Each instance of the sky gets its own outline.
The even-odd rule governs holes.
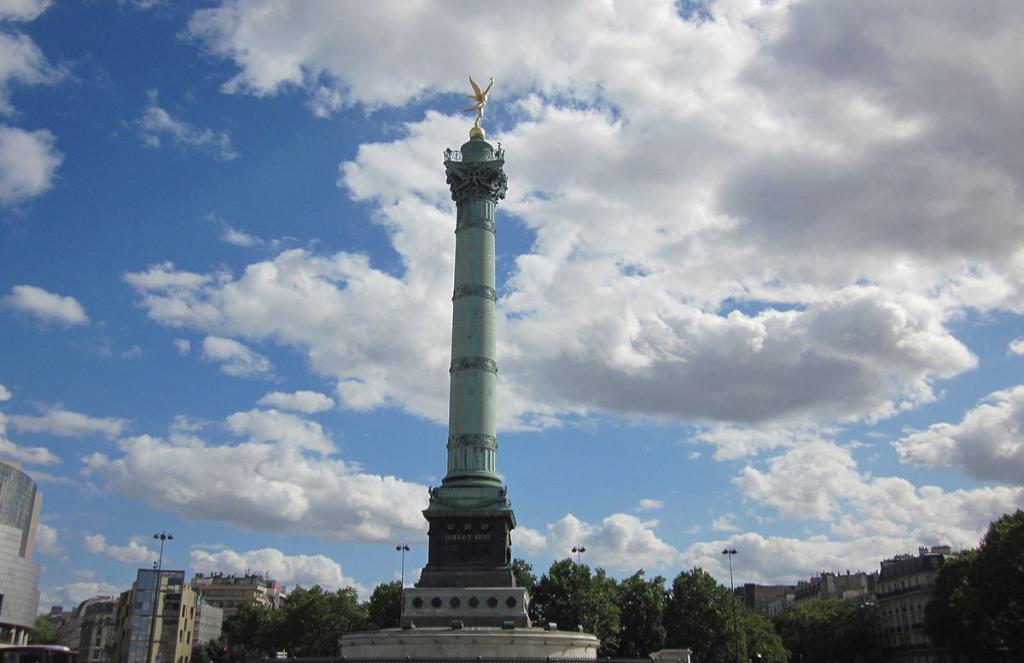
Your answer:
[[[669,577],[697,565],[728,581],[724,546],[734,547],[736,582],[792,582],[824,571],[877,570],[879,560],[930,545],[976,546],[990,521],[1024,505],[1024,82],[1024,5],[1018,2],[792,0],[337,3],[2,0],[0,15],[0,457],[19,462],[45,493],[35,559],[42,565],[40,609],[122,591],[159,553],[152,534],[169,531],[163,566],[197,572],[266,572],[289,586],[356,587],[362,594],[402,573],[396,544],[407,543],[406,576],[414,579],[427,560],[423,507],[444,474],[455,222],[441,155],[467,140],[468,76],[495,81],[483,126],[506,150],[509,190],[497,213],[499,469],[517,516],[513,553],[541,571],[582,544],[584,562],[624,578],[639,569]]]

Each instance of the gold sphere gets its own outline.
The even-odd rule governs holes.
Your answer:
[[[485,131],[480,127],[475,126],[469,130],[469,135],[470,139],[478,138],[483,139],[485,136]]]

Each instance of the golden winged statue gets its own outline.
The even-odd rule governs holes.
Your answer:
[[[483,91],[470,75],[469,80],[475,93],[468,96],[476,102],[471,106],[461,111],[464,112],[471,112],[476,111],[477,115],[474,122],[474,129],[482,133],[480,125],[484,112],[485,107],[488,102],[488,96],[493,84],[493,78],[491,78],[487,87]]]

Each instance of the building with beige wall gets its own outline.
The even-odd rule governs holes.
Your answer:
[[[184,580],[184,571],[170,570],[140,569],[131,589],[120,595],[117,610],[118,630],[113,659],[114,663],[190,663],[194,638],[196,615],[196,595]],[[150,649],[151,638],[154,645]]]
[[[945,651],[933,646],[924,629],[925,609],[933,594],[936,576],[946,559],[954,555],[948,546],[936,546],[929,548],[920,548],[917,556],[901,555],[881,562],[877,594],[881,642],[887,660],[897,660],[909,663],[930,663],[944,659]]]
[[[278,582],[262,574],[227,575],[219,573],[207,575],[198,572],[192,579],[192,590],[202,596],[205,603],[222,609],[225,620],[236,614],[243,605],[274,608],[278,606],[284,589]]]

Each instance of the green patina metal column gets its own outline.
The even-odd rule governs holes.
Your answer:
[[[447,474],[444,484],[459,483],[489,488],[501,483],[496,471],[495,391],[497,367],[495,353],[495,208],[498,200],[504,198],[506,186],[502,155],[495,153],[490,144],[480,138],[468,141],[463,147],[458,161],[451,152],[445,162],[448,183],[457,206],[456,257],[453,299],[452,356],[450,371],[450,401]]]
[[[417,587],[460,587],[513,586],[509,535],[516,522],[497,468],[496,403],[497,367],[495,345],[495,211],[497,203],[504,198],[507,186],[503,152],[484,140],[483,130],[475,126],[460,152],[446,150],[444,162],[448,183],[457,208],[452,344],[447,471],[441,486],[430,491],[430,503],[424,514],[430,524],[429,558]]]

